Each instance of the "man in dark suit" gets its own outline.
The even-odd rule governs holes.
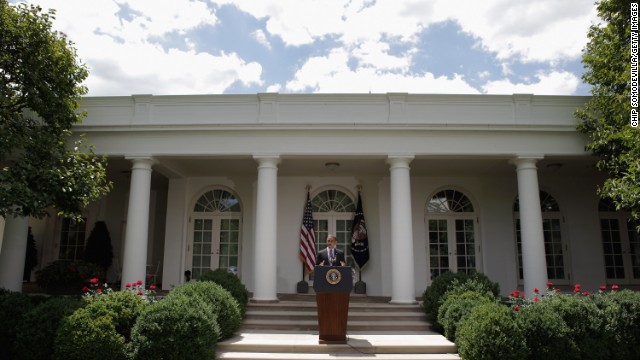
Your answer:
[[[330,266],[345,266],[346,262],[344,252],[336,248],[337,240],[335,236],[330,234],[327,238],[327,248],[323,250],[318,252],[316,260],[316,265],[321,266],[327,265]]]

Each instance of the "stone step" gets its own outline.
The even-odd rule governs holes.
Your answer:
[[[317,360],[334,359],[365,359],[369,358],[394,360],[437,359],[447,360],[460,359],[456,354],[457,349],[454,344],[445,339],[442,335],[428,331],[389,331],[382,333],[366,331],[349,331],[347,337],[347,344],[319,344],[317,332],[307,331],[279,332],[254,330],[256,331],[244,331],[232,338],[218,343],[216,359],[250,360],[285,359]]]
[[[284,311],[295,310],[304,311],[308,310],[312,311],[316,311],[317,307],[315,299],[312,301],[298,301],[282,300],[276,303],[249,303],[246,311],[257,310],[261,310],[276,311],[280,310]],[[372,312],[389,311],[401,311],[419,313],[423,314],[424,312],[420,306],[415,304],[400,304],[378,303],[355,303],[350,301],[349,306],[350,311]]]
[[[372,302],[350,302],[348,321],[348,330],[362,330],[393,331],[406,330],[421,331],[430,329],[430,324],[426,320],[424,313],[417,304],[395,304]],[[306,301],[282,300],[277,303],[252,303],[248,306],[245,319],[242,326],[243,330],[256,329],[268,330],[272,329],[283,330],[317,330],[317,307],[314,299],[309,302],[310,298],[297,295],[297,298],[304,298]]]
[[[423,313],[403,311],[388,311],[384,312],[362,311],[354,311],[350,310],[348,314],[349,321],[356,320],[396,321],[401,320],[406,320],[417,321],[422,320],[426,321],[426,317]],[[285,311],[279,310],[275,311],[267,310],[255,310],[251,309],[246,312],[246,319],[251,320],[256,320],[287,319],[291,320],[295,319],[304,320],[317,320],[317,314],[316,309],[308,310],[297,310]]]
[[[360,321],[348,319],[347,330],[364,330],[391,331],[401,331],[405,330],[424,331],[430,330],[430,324],[423,321]],[[292,320],[287,319],[267,320],[260,320],[254,321],[247,319],[242,324],[241,329],[259,329],[298,330],[318,330],[318,324],[316,319],[310,320],[300,320],[296,319]]]
[[[370,359],[383,360],[460,360],[455,345],[439,334],[432,331],[419,304],[390,304],[388,298],[375,298],[363,297],[350,299],[347,327],[347,344],[319,344],[318,334],[317,311],[315,295],[301,294],[292,294],[279,297],[279,303],[250,303],[247,309],[246,317],[237,335],[218,344],[216,358],[230,360],[272,360],[276,359],[289,360],[327,360],[331,359],[354,360]]]

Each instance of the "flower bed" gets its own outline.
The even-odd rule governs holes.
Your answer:
[[[469,299],[484,299],[481,293],[470,294],[449,298],[446,306],[452,310],[440,312],[439,322],[445,324],[454,323],[454,336],[460,356],[464,359],[568,359],[640,359],[640,354],[637,350],[637,343],[640,338],[640,293],[628,290],[621,290],[615,285],[610,288],[602,286],[598,292],[582,291],[581,286],[576,283],[572,293],[562,293],[549,282],[546,294],[542,295],[538,289],[533,289],[532,298],[519,291],[513,291],[505,302],[479,301],[472,303]],[[462,310],[464,306],[468,307],[467,311]]]
[[[124,291],[114,291],[98,277],[89,278],[79,277],[84,280],[74,292],[83,295],[67,297],[32,297],[17,293],[0,290],[0,319],[4,319],[1,339],[4,346],[0,346],[1,359],[58,359],[62,360],[85,359],[167,359],[214,358],[216,341],[232,335],[238,328],[245,310],[222,286],[212,282],[194,282],[181,285],[172,290],[173,295],[160,300],[156,300],[154,284],[144,289],[142,281],[126,284]],[[66,265],[60,269],[70,269]]]

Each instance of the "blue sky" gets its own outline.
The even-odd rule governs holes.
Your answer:
[[[580,60],[589,26],[599,21],[591,0],[244,0],[30,0],[46,9],[56,8],[55,29],[64,32],[74,43],[80,58],[91,71],[86,83],[92,96],[144,94],[203,94],[275,92],[286,93],[384,93],[388,92],[486,94],[530,93],[556,95],[589,95],[589,87],[580,81],[584,70]]]

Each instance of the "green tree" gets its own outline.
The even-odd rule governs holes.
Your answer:
[[[583,108],[577,110],[575,115],[581,121],[577,128],[589,137],[587,148],[599,157],[598,168],[609,176],[598,191],[601,197],[611,198],[619,209],[631,210],[634,219],[640,219],[640,129],[630,127],[631,112],[630,93],[631,95],[630,72],[631,68],[630,55],[631,34],[630,13],[631,0],[602,0],[596,4],[598,13],[603,22],[591,26],[588,33],[589,42],[583,52],[582,62],[587,70],[583,76],[583,80],[592,86],[592,96]]]
[[[55,207],[60,215],[78,219],[85,205],[98,199],[109,191],[111,184],[106,180],[105,159],[94,154],[92,147],[84,144],[83,137],[72,138],[71,129],[73,125],[79,123],[84,115],[78,111],[80,99],[88,91],[82,83],[88,74],[86,66],[79,61],[72,43],[62,33],[52,30],[52,21],[55,15],[53,10],[45,14],[39,6],[24,4],[12,5],[6,0],[0,0],[0,215],[5,216],[9,215],[43,217],[48,207]]]

